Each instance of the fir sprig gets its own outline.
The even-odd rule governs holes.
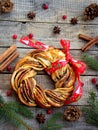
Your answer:
[[[5,103],[5,107],[9,108],[22,115],[28,118],[33,118],[33,113],[29,110],[23,105],[19,103],[13,102],[7,102],[9,103]]]
[[[59,130],[64,126],[62,124],[58,124],[56,123],[60,118],[61,120],[62,114],[60,113],[56,113],[48,120],[47,121],[47,122],[40,127],[40,130],[55,130],[53,129],[58,130]]]
[[[88,66],[94,70],[98,71],[98,62],[94,57],[90,56],[86,53],[85,52],[82,56],[82,60],[86,63],[87,63]]]
[[[29,118],[33,118],[33,113],[24,106],[18,103],[10,102],[8,102],[6,103],[1,95],[0,96],[0,120],[4,118],[8,121],[9,121],[14,125],[17,127],[20,127],[27,128],[27,130],[33,130],[27,125],[26,121],[25,123],[24,121],[21,115],[22,115]]]
[[[87,123],[97,126],[98,126],[98,102],[96,98],[95,99],[96,95],[94,92],[90,92],[90,95],[88,101],[89,107],[83,107],[83,111],[86,118]]]

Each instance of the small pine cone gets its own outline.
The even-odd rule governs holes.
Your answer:
[[[60,27],[56,26],[53,28],[53,33],[58,34],[59,34],[61,30]]]
[[[71,17],[70,23],[74,25],[77,24],[78,20],[77,17],[73,17],[72,19]]]
[[[30,19],[34,19],[36,15],[37,14],[33,12],[29,12],[27,15],[28,18]]]
[[[70,121],[74,121],[78,120],[81,115],[81,112],[79,108],[75,106],[70,106],[72,107],[67,108],[64,113],[64,116],[63,116],[65,120]]]
[[[45,115],[41,113],[42,114],[37,114],[36,118],[39,123],[44,123],[46,119],[45,120]]]
[[[92,20],[96,17],[98,16],[98,5],[95,3],[93,3],[91,4],[85,8],[83,15],[83,19],[86,21],[87,20]]]
[[[3,13],[8,13],[12,11],[13,7],[14,4],[9,0],[3,0],[1,1],[0,2],[0,11]]]

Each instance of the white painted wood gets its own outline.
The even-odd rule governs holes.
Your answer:
[[[79,23],[86,24],[97,24],[98,22],[98,18],[93,19],[95,20],[84,22],[82,19],[83,12],[85,8],[86,7],[91,3],[97,3],[98,5],[98,1],[96,0],[78,0],[47,0],[27,0],[13,0],[14,4],[14,7],[12,12],[7,14],[4,14],[0,15],[0,19],[3,20],[19,21],[23,21],[38,22],[53,22],[66,23],[70,23],[70,19],[73,17],[78,17]],[[27,17],[27,13],[30,11],[32,11],[36,12],[36,16],[33,20],[29,20]],[[48,4],[49,7],[48,10],[46,10],[42,9],[42,5],[45,3]],[[67,17],[67,19],[65,20],[62,19],[62,15],[66,15]]]
[[[81,33],[94,37],[98,35],[98,18],[93,19],[95,20],[84,22],[82,19],[82,15],[84,8],[90,4],[91,3],[97,3],[98,5],[98,0],[39,0],[13,0],[14,4],[14,7],[12,12],[7,14],[1,14],[0,17],[0,54],[2,54],[10,45],[15,44],[16,44],[18,48],[17,51],[19,52],[20,56],[15,61],[11,63],[12,68],[15,68],[14,67],[17,61],[33,49],[29,47],[20,43],[19,41],[22,35],[27,35],[30,33],[34,33],[34,38],[48,45],[50,45],[61,49],[61,46],[59,42],[61,38],[63,39],[70,40],[71,42],[71,53],[74,58],[80,60],[81,58],[82,53],[80,49],[86,42],[78,38],[78,34]],[[98,78],[98,72],[91,69],[87,67],[87,69],[83,75],[81,75],[81,79],[84,83],[83,91],[83,95],[81,99],[77,102],[70,104],[71,105],[77,105],[81,108],[85,105],[87,105],[87,99],[89,95],[88,92],[92,90],[96,92],[98,99],[98,93],[96,87],[91,82],[92,77]],[[5,70],[4,71],[0,73],[0,94],[4,97],[5,101],[18,101],[17,94],[16,96],[14,92],[13,91],[12,96],[8,97],[6,95],[7,90],[11,89],[10,82],[10,78],[12,71],[13,73],[13,69],[12,70],[11,72],[9,72]],[[64,125],[65,126],[61,129],[64,130],[97,130],[98,128],[91,125],[87,124],[83,115],[82,116],[78,121],[74,122],[66,122],[63,120],[59,120],[59,123],[63,123]],[[31,108],[27,108],[30,109],[34,114],[34,119],[29,120],[25,118],[25,121],[33,127],[33,130],[39,130],[40,125],[38,123],[35,118],[36,118],[37,113],[45,113],[46,117],[47,120],[49,118],[53,115],[47,115],[46,113],[46,109],[38,108],[39,107],[35,107]],[[43,72],[39,72],[37,76],[36,77],[37,83],[41,84],[44,88],[49,88],[53,89],[54,86],[51,80],[48,75],[47,75]],[[0,130],[18,130],[18,129],[14,127],[9,123],[3,120],[0,123]],[[96,45],[91,48],[87,53],[97,58],[98,58],[98,45]],[[36,16],[33,20],[29,20],[27,17],[27,12],[32,11],[36,12]],[[70,22],[70,18],[79,16],[78,19],[78,24],[76,25],[71,25]],[[59,26],[61,29],[61,33],[57,35],[53,34],[53,30],[54,26]],[[53,112],[54,113],[59,111],[63,113],[66,107],[67,106],[64,106],[60,108],[52,108]],[[49,8],[48,10],[43,10],[42,8],[42,4],[44,3],[48,4]],[[18,38],[15,40],[11,39],[13,34],[17,34]],[[62,15],[66,15],[68,19],[64,20],[62,19]]]
[[[53,24],[44,23],[44,25],[43,27],[43,23],[30,23],[22,24],[18,22],[0,22],[0,46],[9,46],[13,44],[14,43],[19,47],[26,47],[27,49],[27,46],[20,43],[19,41],[22,36],[27,35],[30,33],[33,33],[34,35],[34,39],[38,40],[48,45],[49,45],[53,46],[57,48],[61,48],[60,41],[60,39],[64,39],[72,41],[71,42],[71,49],[81,49],[82,46],[87,43],[83,40],[79,39],[78,36],[81,33],[90,36],[94,37],[98,35],[98,25],[87,25],[89,26],[83,25],[77,25],[75,26],[67,24]],[[53,27],[57,25],[60,27],[61,27],[61,33],[59,34],[53,34]],[[90,50],[98,51],[98,45],[91,47]],[[17,34],[18,38],[17,39],[13,41],[12,36],[13,34]]]

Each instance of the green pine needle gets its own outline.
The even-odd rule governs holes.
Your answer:
[[[0,103],[4,103],[4,100],[0,94]]]
[[[3,118],[3,111],[0,107],[0,122]]]
[[[33,130],[25,123],[27,122],[24,122],[22,117],[20,116],[22,115],[29,118],[32,118],[33,116],[32,112],[29,110],[24,106],[18,103],[10,102],[5,102],[2,96],[0,94],[0,120],[4,119],[4,118],[8,121],[12,123],[13,125],[20,128],[21,127],[23,127],[23,130],[25,128],[29,130]]]
[[[18,108],[18,113],[19,113],[28,118],[32,118],[31,119],[34,117],[32,111],[31,113],[30,109],[26,109],[28,108],[23,105],[19,104],[17,104]]]
[[[3,108],[4,113],[5,117],[5,119],[9,121],[14,125],[17,127],[21,126],[21,121],[22,123],[20,116],[14,112],[14,111],[7,108]]]
[[[62,114],[60,113],[55,113],[45,124],[40,127],[40,130],[59,130],[64,126],[61,124],[57,124],[56,121],[58,121],[62,116]]]
[[[56,113],[52,116],[54,117],[51,117],[47,122],[48,127],[49,126],[53,124],[58,120],[61,119],[62,115],[62,113],[58,112],[60,113]]]
[[[23,105],[18,103],[12,102],[7,102],[9,103],[5,103],[5,107],[6,106],[18,113],[28,118],[33,118],[33,114],[30,110],[26,109],[28,108]]]
[[[89,107],[83,107],[83,109],[82,109],[86,119],[87,123],[97,126],[98,126],[98,102],[95,97],[96,97],[96,94],[93,92],[91,92],[88,100]]]
[[[85,54],[82,55],[82,60],[86,63],[87,63],[88,66],[94,70],[98,71],[98,61],[94,58],[85,53]]]
[[[54,124],[54,126],[49,126],[47,130],[55,130],[53,129],[58,130],[59,130],[64,126],[60,124]]]

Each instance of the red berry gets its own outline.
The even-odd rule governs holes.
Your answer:
[[[7,66],[6,70],[9,71],[11,71],[12,67],[11,69],[11,66]]]
[[[49,109],[48,111],[47,109],[47,114],[51,114],[52,112],[53,111]]]
[[[28,33],[28,36],[31,40],[33,36],[33,35],[31,32],[29,35]]]
[[[12,37],[13,39],[17,39],[17,35],[15,33]]]
[[[42,8],[46,10],[47,8],[48,10],[48,5],[47,4],[43,4],[42,7]]]
[[[11,91],[9,89],[6,94],[7,96],[11,96]]]
[[[84,85],[83,81],[81,84],[82,88]]]
[[[62,18],[64,20],[68,17],[65,15],[63,15]]]
[[[91,80],[93,84],[96,84],[97,80],[96,78],[92,78],[92,80]]]

